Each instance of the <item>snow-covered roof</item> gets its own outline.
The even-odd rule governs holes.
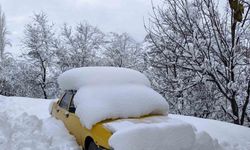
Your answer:
[[[131,84],[137,84],[144,85],[150,87],[150,82],[146,76],[139,72],[134,70],[125,68],[109,67],[83,67],[81,68],[77,68],[69,70],[63,73],[59,76],[58,81],[60,88],[64,90],[78,90],[80,87],[85,86],[92,85],[90,86],[97,85],[110,85]]]

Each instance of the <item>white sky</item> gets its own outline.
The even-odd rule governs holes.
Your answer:
[[[96,26],[105,32],[119,32],[117,33],[127,32],[128,33],[139,42],[143,40],[146,34],[143,23],[143,18],[148,19],[151,11],[151,0],[0,0],[0,4],[6,16],[8,30],[12,33],[8,36],[11,41],[12,47],[7,47],[7,51],[13,52],[14,54],[19,53],[20,45],[23,35],[24,28],[25,24],[29,23],[34,13],[38,13],[42,11],[48,15],[48,19],[54,23],[57,31],[59,31],[62,24],[66,22],[70,25],[75,25],[82,21],[86,21],[92,25]],[[226,0],[217,0],[217,2],[224,4],[228,1]],[[160,4],[161,0],[153,0],[155,5]]]
[[[111,32],[111,31],[120,33],[125,32],[129,33],[133,37],[138,41],[142,41],[146,33],[145,32],[143,24],[143,18],[147,19],[151,10],[151,0],[0,0],[0,4],[6,16],[8,30],[12,33],[8,36],[14,46],[7,48],[12,51],[16,51],[20,46],[20,42],[23,35],[24,25],[30,22],[32,17],[34,13],[38,13],[42,11],[48,15],[48,19],[56,25],[57,31],[59,31],[59,27],[65,22],[70,25],[74,25],[82,21],[86,21],[95,26],[99,27],[102,31],[107,32]],[[154,0],[154,4],[158,2],[161,0]]]

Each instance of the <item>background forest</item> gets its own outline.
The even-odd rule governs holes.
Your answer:
[[[56,28],[45,12],[38,13],[34,14],[31,22],[25,25],[24,32],[24,36],[20,42],[23,47],[19,50],[21,54],[18,58],[5,50],[12,45],[8,37],[11,32],[6,25],[4,12],[0,10],[0,94],[10,96],[23,96],[41,98],[55,98],[59,96],[61,92],[56,81],[58,75],[67,70],[72,68],[90,66],[105,66],[124,67],[134,69],[144,73],[152,82],[152,86],[167,99],[170,105],[171,113],[187,115],[226,121],[241,125],[250,126],[250,107],[249,103],[250,91],[250,52],[249,48],[250,30],[249,14],[250,4],[248,1],[240,0],[228,0],[228,3],[222,14],[219,10],[216,2],[212,0],[164,0],[162,6],[156,6],[152,4],[152,9],[153,13],[148,17],[148,21],[143,28],[148,32],[143,42],[138,42],[126,33],[105,33],[96,27],[84,21],[75,26],[65,23],[60,29]]]

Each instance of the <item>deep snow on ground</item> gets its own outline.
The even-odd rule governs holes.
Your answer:
[[[50,115],[48,107],[52,101],[56,101],[54,100],[50,100],[38,99],[23,97],[5,97],[0,95],[0,112],[5,112],[9,115],[14,117],[17,116],[18,116],[25,112],[29,115],[34,115],[41,119],[44,119],[50,117]]]
[[[178,115],[169,115],[170,118],[177,119],[181,120],[187,123],[191,124],[195,127],[197,131],[204,131],[208,133],[213,138],[218,139],[220,144],[224,146],[227,150],[250,150],[250,128],[248,128],[230,123],[223,122],[209,119],[203,119],[194,117]]]
[[[0,150],[80,150],[79,146],[76,143],[74,138],[70,135],[69,135],[62,122],[50,117],[48,107],[52,100],[34,99],[29,98],[13,97],[6,97],[0,96]]]
[[[0,150],[78,150],[80,149],[71,135],[69,135],[62,122],[50,117],[48,108],[52,100],[35,99],[15,97],[6,97],[0,96]],[[120,139],[125,139],[129,142],[133,142],[126,136],[133,132],[137,133],[132,139],[138,139],[142,138],[149,139],[151,134],[146,137],[143,136],[145,131],[146,132],[150,131],[154,137],[160,136],[164,134],[156,134],[155,130],[160,130],[167,126],[169,129],[168,131],[164,130],[165,134],[167,134],[167,139],[159,138],[161,142],[166,142],[166,146],[168,144],[175,143],[171,149],[172,150],[183,150],[181,146],[183,144],[187,145],[195,139],[195,144],[196,146],[189,150],[212,150],[215,146],[219,150],[250,150],[250,129],[248,128],[235,125],[218,121],[178,115],[169,115],[169,119],[174,122],[167,124],[160,124],[156,126],[143,126],[143,128],[138,127],[142,125],[132,126],[128,122],[124,124],[116,126],[113,123],[113,130],[118,130],[118,128],[125,128],[119,132],[123,134],[116,134],[117,138],[113,140],[114,144],[119,144]],[[181,128],[175,128],[175,124],[182,121],[186,122],[185,129],[182,123],[179,127]],[[189,141],[182,141],[183,137],[190,137]],[[187,123],[191,124],[193,129],[190,129],[190,125],[187,125]],[[195,132],[195,136],[190,136],[193,132]],[[127,126],[131,126],[129,130]],[[152,141],[156,143],[160,141]],[[176,139],[180,141],[175,142]]]

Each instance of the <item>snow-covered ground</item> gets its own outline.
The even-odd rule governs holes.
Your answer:
[[[208,133],[212,138],[217,139],[222,146],[227,150],[250,150],[250,128],[248,128],[241,126],[229,123],[214,120],[208,119],[203,119],[194,117],[178,115],[169,115],[170,118],[177,119],[181,120],[194,126],[198,132],[204,131]]]
[[[35,99],[16,97],[6,97],[0,96],[0,150],[71,150],[78,150],[80,149],[72,136],[68,134],[67,130],[63,126],[62,122],[50,117],[48,108],[52,100]],[[183,121],[194,126],[194,130],[197,130],[196,138],[203,139],[198,142],[194,150],[205,150],[204,144],[212,140],[214,144],[219,143],[218,150],[221,146],[225,150],[250,150],[250,129],[248,128],[235,125],[218,121],[203,119],[192,117],[176,115],[169,115],[169,119]],[[174,128],[173,121],[169,127],[169,139],[162,139],[162,143],[164,141],[168,142],[172,140],[171,137],[180,137],[180,140],[185,137],[184,132],[175,136]],[[176,148],[181,147],[181,142]],[[146,129],[152,129],[149,125]],[[137,130],[139,133],[144,131]],[[147,138],[145,137],[137,137],[140,138]],[[187,143],[189,141],[182,141]]]
[[[55,119],[50,116],[48,108],[52,100],[34,99],[30,98],[14,97],[6,97],[0,96],[0,150],[81,150],[75,141],[75,138],[69,135],[62,122]]]

